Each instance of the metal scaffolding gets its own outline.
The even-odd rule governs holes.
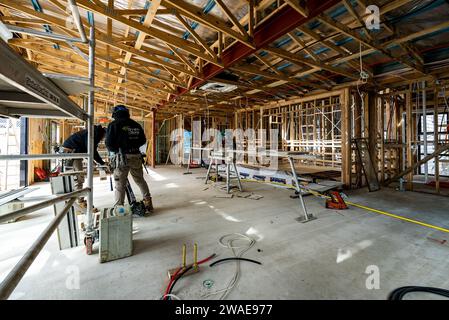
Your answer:
[[[71,0],[70,7],[81,38],[63,39],[69,42],[78,42],[89,43],[89,104],[87,112],[78,106],[56,85],[45,77],[36,69],[13,50],[2,40],[0,40],[0,55],[3,59],[0,68],[0,115],[49,118],[59,117],[68,118],[76,118],[86,122],[86,127],[88,131],[88,152],[81,154],[40,154],[0,155],[0,160],[23,160],[74,159],[87,158],[87,188],[50,199],[20,210],[6,214],[0,217],[0,223],[11,220],[15,217],[24,215],[49,206],[61,201],[68,201],[63,209],[52,221],[0,285],[0,299],[7,299],[35,259],[61,221],[73,204],[77,197],[86,194],[88,200],[86,237],[92,237],[94,232],[93,223],[93,174],[94,144],[94,98],[95,76],[95,43],[94,20],[92,15],[90,30],[90,39],[87,39],[75,0]],[[33,30],[19,30],[15,28],[13,32],[30,34],[49,37],[49,34],[42,35]],[[52,34],[51,36],[57,38],[62,36]],[[21,108],[16,108],[19,101]]]

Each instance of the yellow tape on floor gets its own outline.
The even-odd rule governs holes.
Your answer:
[[[358,204],[346,201],[344,201],[348,204],[362,209],[380,214],[384,215],[404,221],[405,221],[433,229],[444,232],[449,233],[449,230],[441,227],[436,226],[416,220],[400,216],[387,212],[371,208]]]
[[[404,221],[412,223],[429,228],[444,232],[449,233],[449,229],[447,229],[426,223],[416,220],[400,216],[387,212],[375,209],[355,203],[347,201],[344,202],[349,205],[363,209],[372,212],[380,214],[387,216]],[[311,194],[318,197],[330,198],[313,190],[308,190]],[[290,185],[272,182],[268,182],[270,184],[279,185],[287,187],[291,187],[297,189],[292,185]],[[267,182],[257,181],[259,180],[241,179],[248,182],[267,183]]]

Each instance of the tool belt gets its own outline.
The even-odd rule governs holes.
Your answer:
[[[111,171],[112,171],[118,168],[122,168],[126,166],[127,166],[127,162],[126,155],[120,152],[119,153],[115,153],[111,156],[110,163],[110,167]]]
[[[134,156],[139,155],[140,155],[142,162],[143,165],[145,161],[144,155],[139,152],[140,153],[127,153],[119,152],[113,154],[110,159],[110,170],[112,171],[116,169],[117,168],[122,168],[128,165],[127,154]]]

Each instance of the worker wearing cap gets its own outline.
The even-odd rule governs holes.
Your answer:
[[[88,130],[82,130],[73,134],[63,142],[63,153],[87,153],[88,149]],[[85,179],[83,169],[83,159],[70,159],[66,162],[69,166],[73,166],[74,171],[81,172],[75,176],[74,178],[75,182],[75,190],[79,190],[83,188],[83,186]],[[105,163],[99,154],[97,149],[98,145],[105,136],[105,129],[100,125],[96,125],[98,126],[94,126],[94,158],[95,162],[103,166]],[[84,198],[80,197],[77,202],[82,206],[86,206],[86,202]]]
[[[109,151],[115,154],[116,160],[118,155],[124,157],[125,161],[119,161],[115,160],[114,172],[115,188],[115,195],[116,205],[124,205],[126,186],[128,174],[131,173],[133,179],[139,188],[143,196],[143,199],[147,212],[153,212],[153,207],[152,200],[149,188],[143,176],[143,167],[142,154],[139,148],[146,143],[146,138],[142,126],[138,123],[130,118],[130,114],[128,108],[122,105],[118,105],[114,109],[112,116],[114,120],[108,125],[105,142]]]

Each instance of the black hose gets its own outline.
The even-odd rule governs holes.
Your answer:
[[[412,292],[422,292],[431,293],[437,295],[444,296],[449,298],[449,290],[438,288],[429,287],[411,286],[404,286],[406,287],[401,287],[394,290],[389,294],[388,299],[389,300],[402,300],[405,295]]]
[[[262,263],[258,261],[253,260],[244,258],[232,257],[231,258],[227,258],[219,260],[216,261],[211,264],[210,263],[210,267],[212,267],[217,264],[223,262],[227,261],[231,261],[235,260],[251,262],[257,264],[262,265]]]

